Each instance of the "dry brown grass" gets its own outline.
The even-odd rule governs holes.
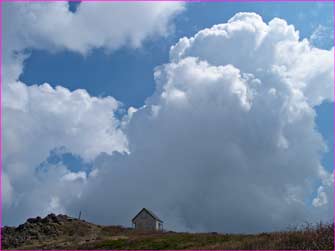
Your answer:
[[[119,226],[100,226],[80,221],[76,221],[62,225],[64,235],[30,242],[15,248],[16,249],[115,249],[130,249],[134,250],[143,249],[188,249],[253,250],[271,249],[276,250],[333,250],[334,224],[322,224],[314,225],[308,224],[303,227],[280,232],[266,233],[254,234],[256,235],[236,234],[200,233],[150,232],[140,232]]]
[[[224,249],[235,250],[239,249],[246,250],[259,250],[270,249],[281,250],[285,249],[296,250],[333,250],[334,242],[334,224],[320,224],[313,226],[309,224],[302,228],[287,231],[270,233],[264,233],[253,235],[231,234],[200,233],[196,234],[184,233],[143,233],[129,232],[126,238],[112,240],[110,239],[88,245],[84,245],[78,248],[89,249],[176,249]]]

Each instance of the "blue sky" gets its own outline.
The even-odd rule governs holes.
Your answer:
[[[52,53],[45,51],[34,50],[25,64],[25,70],[20,79],[29,84],[39,84],[47,82],[54,86],[60,84],[65,86],[72,90],[79,88],[85,88],[91,95],[102,96],[111,95],[123,103],[126,107],[131,106],[139,107],[144,104],[144,100],[153,93],[155,84],[153,78],[153,70],[157,66],[168,62],[169,47],[174,44],[183,36],[192,36],[198,31],[216,24],[225,22],[237,12],[242,11],[259,13],[267,23],[276,16],[287,20],[289,24],[293,24],[300,32],[300,36],[308,39],[319,24],[329,28],[333,27],[332,10],[333,3],[269,3],[265,5],[261,3],[189,3],[184,13],[175,18],[175,32],[165,38],[158,38],[146,41],[142,47],[138,49],[122,48],[112,53],[112,55],[108,54],[102,49],[96,49],[85,57],[77,53],[69,52]],[[328,49],[332,47],[332,38],[326,37],[317,46]]]
[[[329,220],[333,215],[333,147],[334,143],[333,64],[333,3],[308,2],[302,3],[210,3],[112,3],[84,2],[79,5],[64,2],[4,3],[3,22],[3,76],[4,151],[3,172],[3,216],[5,224],[20,224],[27,218],[52,212],[76,215],[81,209],[85,219],[98,223],[128,225],[138,208],[147,207],[158,213],[172,230],[192,231],[251,232],[281,230],[292,224]],[[294,29],[290,25],[300,32],[300,41]],[[328,146],[328,152],[324,154],[324,145]]]
[[[184,36],[192,36],[198,31],[216,24],[225,22],[237,12],[255,12],[261,15],[266,23],[275,17],[284,18],[289,24],[293,24],[300,33],[300,38],[310,38],[319,25],[332,30],[333,24],[333,3],[308,2],[304,3],[242,3],[217,3],[209,2],[205,3],[189,3],[182,15],[178,15],[175,20],[175,31],[167,37],[146,40],[141,47],[135,49],[124,47],[108,54],[104,49],[95,49],[86,56],[74,52],[64,51],[55,53],[42,50],[31,50],[31,56],[26,60],[24,71],[20,79],[27,84],[41,84],[48,81],[52,86],[61,85],[73,90],[80,88],[86,89],[93,96],[112,96],[123,103],[125,109],[130,106],[139,107],[143,105],[147,97],[151,96],[155,88],[153,73],[155,67],[168,62],[169,48]],[[333,129],[333,104],[325,103],[317,108],[317,125],[319,130],[328,143],[329,153],[323,157],[323,163],[329,171],[333,169],[333,140],[334,136]],[[314,44],[319,48],[330,49],[333,45],[333,37],[323,36]],[[70,8],[74,12],[76,4],[71,4]],[[64,162],[70,161],[68,155]]]

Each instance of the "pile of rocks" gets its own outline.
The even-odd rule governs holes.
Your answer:
[[[19,246],[24,243],[28,243],[32,241],[43,241],[47,239],[51,239],[63,234],[61,225],[65,224],[67,222],[76,220],[72,218],[65,215],[60,215],[50,214],[44,218],[38,217],[34,218],[30,218],[24,223],[15,228],[16,227],[3,227],[2,232],[1,238],[2,244],[2,248],[14,248]]]

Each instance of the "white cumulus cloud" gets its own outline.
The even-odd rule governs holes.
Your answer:
[[[165,221],[166,229],[236,232],[254,232],[284,229],[291,224],[297,225],[305,221],[331,220],[333,202],[325,203],[325,191],[320,191],[318,196],[313,202],[318,208],[313,207],[310,201],[315,188],[312,184],[323,181],[331,175],[321,166],[320,157],[327,149],[322,137],[316,129],[314,106],[325,100],[332,100],[333,87],[333,49],[328,51],[312,47],[307,40],[300,40],[298,31],[281,19],[275,19],[266,24],[259,15],[252,13],[238,13],[226,23],[199,31],[194,37],[181,39],[171,50],[171,62],[156,68],[155,77],[157,85],[155,94],[147,100],[146,105],[136,111],[131,111],[126,129],[130,154],[100,157],[96,164],[100,174],[87,182],[82,198],[73,204],[83,209],[90,219],[103,223],[127,224],[132,215],[141,207],[153,208]],[[329,189],[329,198],[333,198],[333,190]],[[314,66],[309,67],[307,61]],[[107,189],[109,193],[102,193]]]
[[[5,171],[13,191],[22,191],[15,200],[20,202],[4,212],[6,218],[10,212],[23,217],[22,209],[31,214],[52,208],[74,214],[81,210],[86,219],[105,224],[127,224],[141,207],[152,208],[164,220],[166,229],[201,231],[252,232],[275,230],[306,221],[329,220],[333,215],[333,192],[329,173],[322,167],[320,159],[326,148],[323,138],[316,128],[314,107],[326,100],[333,100],[333,50],[324,50],[313,47],[307,39],[301,40],[293,25],[289,25],[283,20],[276,18],[266,24],[259,15],[252,13],[238,13],[227,22],[200,31],[192,37],[182,39],[170,49],[170,63],[156,67],[154,75],[157,86],[154,95],[146,100],[146,105],[138,109],[130,108],[128,114],[120,121],[115,118],[114,113],[119,106],[118,102],[110,97],[104,99],[92,97],[82,90],[72,92],[62,87],[53,88],[47,85],[28,87],[18,82],[7,87],[4,96],[4,119],[4,127]],[[46,158],[49,150],[64,144],[72,152],[94,163],[94,170],[90,175],[72,172],[62,165],[51,165],[46,172],[33,173],[31,167]],[[317,189],[313,184],[319,183],[323,184],[313,201],[307,202]],[[83,4],[74,15],[85,13]],[[34,177],[24,181],[25,172]],[[38,148],[30,153],[31,146]],[[39,189],[47,183],[46,189]]]
[[[173,29],[172,18],[183,10],[183,3],[94,3],[82,2],[75,13],[70,12],[68,2],[55,2],[53,3],[5,3],[3,7],[3,67],[4,73],[2,81],[3,95],[3,175],[4,179],[3,188],[5,209],[4,213],[5,223],[16,224],[32,214],[44,213],[51,208],[58,208],[64,210],[64,200],[71,200],[72,196],[77,196],[82,186],[78,180],[85,180],[82,172],[75,173],[67,171],[65,166],[49,166],[45,171],[49,174],[41,174],[36,168],[48,158],[50,152],[61,147],[67,151],[81,158],[88,163],[93,161],[100,153],[127,152],[127,139],[121,129],[122,124],[114,115],[123,106],[111,96],[103,98],[90,96],[85,89],[71,91],[61,86],[53,88],[48,84],[28,86],[18,80],[23,71],[24,61],[29,55],[26,50],[39,49],[51,51],[68,50],[86,54],[95,48],[103,48],[108,52],[124,46],[139,47],[144,40],[157,36],[167,36]],[[76,192],[63,192],[73,187]]]
[[[49,155],[51,150],[63,147],[67,151],[79,156],[86,162],[91,162],[102,152],[111,154],[115,151],[127,152],[127,139],[120,127],[120,123],[113,113],[118,109],[120,104],[112,97],[100,98],[92,97],[84,90],[77,90],[72,92],[65,88],[60,86],[53,88],[49,84],[27,86],[19,81],[3,87],[3,148],[3,171],[7,174],[4,179],[5,183],[3,187],[5,201],[7,205],[21,208],[25,206],[24,202],[27,198],[38,197],[34,192],[36,186],[49,192],[51,188],[50,184],[60,178],[57,174],[52,178],[47,179],[43,182],[36,180],[37,173],[36,169]],[[66,180],[75,180],[73,174],[62,178]],[[41,211],[43,202],[37,201],[36,206],[40,204],[41,208],[36,210],[36,214]],[[27,214],[30,210],[22,210]],[[56,182],[55,186],[61,184]],[[59,168],[54,167],[57,171]]]
[[[320,207],[326,205],[328,203],[327,196],[324,190],[324,187],[322,186],[320,186],[318,190],[317,197],[313,199],[313,203],[312,201],[313,206],[318,207]]]
[[[231,64],[244,72],[260,75],[275,70],[287,81],[286,85],[290,85],[290,89],[302,92],[309,103],[314,106],[320,104],[325,100],[329,100],[333,101],[333,80],[334,76],[333,69],[333,49],[330,51],[320,49],[313,47],[307,39],[299,40],[299,32],[295,30],[293,25],[288,25],[285,20],[276,18],[265,24],[260,16],[254,13],[238,13],[226,23],[213,26],[213,27],[199,31],[194,37],[188,38],[182,38],[171,50],[171,61],[179,60],[184,57],[193,56],[206,61],[213,65],[220,65]]]
[[[103,47],[109,49],[115,49],[128,44],[135,47],[140,46],[143,40],[151,36],[165,36],[171,28],[170,20],[177,14],[183,10],[183,3],[173,2],[129,3],[124,2],[106,3],[82,2],[75,13],[69,12],[68,2],[51,2],[49,3],[5,3],[3,12],[4,14],[4,46],[9,46],[17,50],[28,48],[49,49],[53,50],[60,49],[66,49],[83,53],[87,53],[90,49]]]

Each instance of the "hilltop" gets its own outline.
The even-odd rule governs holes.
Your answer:
[[[316,249],[333,250],[334,225],[330,224],[307,227],[301,230],[293,230],[284,232],[262,233],[253,235],[239,234],[199,233],[155,232],[139,232],[129,228],[125,228],[121,226],[103,226],[94,224],[64,215],[59,215],[51,214],[43,218],[39,217],[35,218],[31,218],[17,227],[3,227],[2,232],[2,248],[5,249]]]

